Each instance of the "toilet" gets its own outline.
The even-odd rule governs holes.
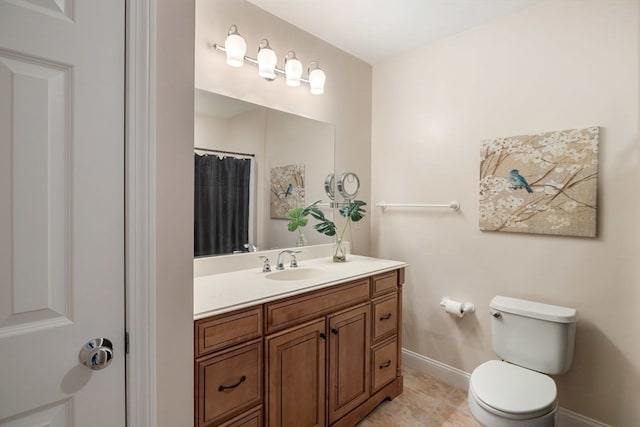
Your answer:
[[[480,365],[471,374],[468,393],[468,403],[471,414],[482,425],[488,427],[557,427],[557,390],[554,380],[546,374],[561,374],[567,371],[572,363],[575,339],[576,309],[501,296],[495,296],[490,303],[490,308],[493,349],[501,360],[491,360]]]

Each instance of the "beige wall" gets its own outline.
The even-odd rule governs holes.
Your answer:
[[[370,149],[371,131],[371,66],[268,13],[244,0],[196,0],[195,87],[291,113],[334,124],[336,135],[335,163],[337,174],[349,170],[358,174],[362,182],[362,189],[359,197],[369,202],[370,190],[371,153]],[[257,76],[257,68],[250,63],[239,69],[227,66],[224,55],[209,48],[208,43],[223,43],[229,27],[235,23],[248,45],[247,55],[253,57],[257,55],[257,45],[262,38],[268,38],[271,46],[282,59],[288,50],[294,50],[305,67],[313,60],[317,60],[328,76],[324,95],[311,95],[305,85],[295,88],[286,86],[281,76],[275,82],[269,82]],[[369,216],[354,233],[354,252],[368,255],[370,246],[369,231]],[[283,69],[283,62],[280,58],[278,66]]]
[[[448,202],[456,198],[463,206],[459,213],[437,210],[376,212],[372,221],[372,253],[377,256],[408,261],[403,332],[405,348],[470,373],[481,362],[495,357],[491,348],[488,302],[498,294],[575,307],[578,311],[577,347],[571,372],[557,379],[562,407],[616,426],[636,426],[640,417],[640,317],[636,308],[640,304],[638,184],[640,180],[639,105],[639,8],[636,0],[547,0],[517,13],[373,66],[372,199],[399,202]],[[482,139],[592,126],[601,126],[597,239],[482,232],[478,229],[479,147]],[[443,296],[476,303],[478,312],[459,321],[447,315],[437,305]]]
[[[194,127],[193,54],[194,2],[179,0],[156,0],[155,50],[152,54],[152,76],[155,116],[152,120],[151,138],[155,140],[155,183],[151,183],[155,205],[155,246],[151,257],[154,262],[150,267],[156,289],[152,292],[156,322],[154,331],[156,346],[153,350],[156,363],[156,380],[155,385],[156,411],[155,416],[158,427],[190,426],[193,422],[193,195],[193,141]]]

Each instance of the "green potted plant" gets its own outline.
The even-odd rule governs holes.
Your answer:
[[[367,205],[364,201],[358,200],[351,200],[346,202],[339,210],[340,215],[347,219],[339,233],[336,224],[325,216],[324,212],[317,207],[320,202],[320,199],[306,207],[299,207],[290,209],[285,216],[289,219],[288,230],[292,232],[297,230],[299,234],[296,246],[305,246],[304,236],[301,229],[307,225],[309,215],[319,221],[313,228],[323,234],[330,237],[335,236],[333,255],[333,262],[346,262],[346,250],[344,246],[344,236],[351,222],[357,222],[363,219],[366,212],[362,207]]]
[[[349,227],[351,222],[357,222],[363,219],[366,212],[363,208],[366,204],[363,200],[349,200],[339,210],[340,215],[347,219],[339,233],[336,226],[333,221],[325,217],[324,213],[316,207],[314,205],[310,206],[309,213],[320,222],[314,226],[317,231],[328,236],[336,236],[333,252],[333,262],[346,262],[346,250],[343,241],[346,231]]]
[[[307,216],[314,210],[321,213],[317,206],[320,201],[317,201],[306,207],[298,207],[290,209],[286,214],[286,218],[289,219],[288,227],[288,231],[293,232],[298,231],[298,237],[296,243],[298,247],[306,245],[306,240],[302,231],[302,229],[308,224],[308,220]]]

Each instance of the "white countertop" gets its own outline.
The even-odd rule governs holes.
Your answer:
[[[380,259],[349,254],[346,263],[334,263],[330,257],[299,261],[299,270],[307,269],[313,273],[311,278],[296,280],[275,280],[265,277],[270,273],[263,273],[261,267],[198,277],[194,278],[194,320],[231,311],[298,294],[330,286],[347,281],[407,266],[404,262]],[[295,270],[290,268],[287,261],[284,271]],[[273,272],[277,272],[274,265]]]

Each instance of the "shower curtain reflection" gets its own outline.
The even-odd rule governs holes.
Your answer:
[[[251,167],[251,159],[227,157],[220,158],[216,155],[201,155],[194,153],[195,162],[194,227],[194,256],[199,257],[220,254],[227,254],[236,251],[245,251],[244,244],[249,242],[249,202]]]

